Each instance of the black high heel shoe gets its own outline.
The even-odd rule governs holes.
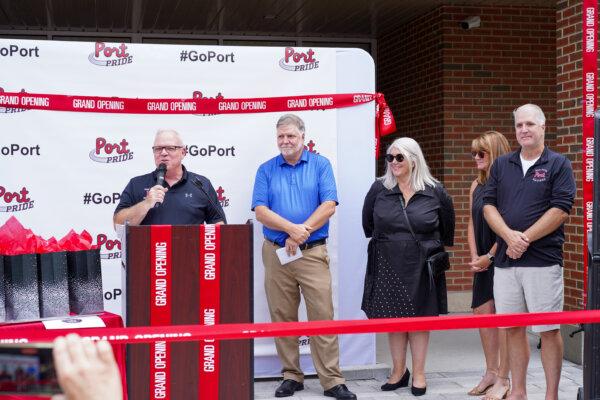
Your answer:
[[[422,396],[426,394],[426,391],[427,387],[416,387],[412,385],[411,386],[411,391],[412,395],[417,396]]]
[[[408,368],[406,368],[405,372],[399,381],[395,383],[385,383],[385,384],[381,386],[381,390],[384,391],[392,391],[398,389],[398,388],[407,387],[410,376],[410,372],[409,372]]]

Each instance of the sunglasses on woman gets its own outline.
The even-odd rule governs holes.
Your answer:
[[[398,163],[402,162],[404,161],[404,157],[403,154],[399,154],[395,155],[395,156],[391,154],[387,154],[385,157],[386,161],[390,163],[395,159]]]
[[[480,159],[483,159],[485,157],[486,151],[480,150],[478,151],[472,151],[471,154],[473,158],[476,158],[477,155]]]

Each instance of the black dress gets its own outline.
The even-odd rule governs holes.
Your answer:
[[[483,214],[483,203],[484,185],[478,184],[474,190],[472,201],[472,216],[475,241],[478,255],[483,255],[487,254],[496,241],[496,236],[485,220]],[[493,298],[493,281],[494,269],[492,264],[486,271],[475,273],[473,281],[472,303],[471,308],[475,308],[480,306]]]
[[[372,186],[366,196],[362,216],[365,235],[372,238],[368,248],[369,253],[362,307],[368,318],[384,318],[422,316],[433,316],[447,312],[447,300],[445,275],[432,280],[425,265],[425,257],[442,249],[444,245],[453,246],[455,218],[451,199],[441,184],[434,188],[427,186],[425,190],[416,192],[405,207],[412,227],[421,245],[422,251],[410,232],[403,211],[400,199],[402,195],[397,185],[391,190],[386,189],[379,179]]]

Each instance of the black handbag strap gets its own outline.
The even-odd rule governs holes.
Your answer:
[[[419,254],[420,252],[422,258],[425,262],[425,265],[428,271],[430,291],[435,286],[435,282],[433,278],[433,272],[431,266],[427,261],[427,258],[424,252],[420,242],[417,237],[411,225],[410,220],[406,211],[405,201],[403,196],[404,195],[400,194],[399,199],[400,199],[401,207],[405,217],[408,228],[416,242],[419,249]]]
[[[408,228],[413,237],[418,244],[420,240],[418,240],[416,235],[413,230],[409,219],[406,211],[406,207],[404,198],[402,194],[400,194],[399,197],[401,205],[402,210],[404,214]]]

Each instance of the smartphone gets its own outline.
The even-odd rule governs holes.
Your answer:
[[[0,393],[9,394],[25,394],[29,396],[33,396],[37,395],[48,396],[61,392],[57,379],[54,367],[52,352],[52,343],[23,343],[19,344],[0,344]]]

